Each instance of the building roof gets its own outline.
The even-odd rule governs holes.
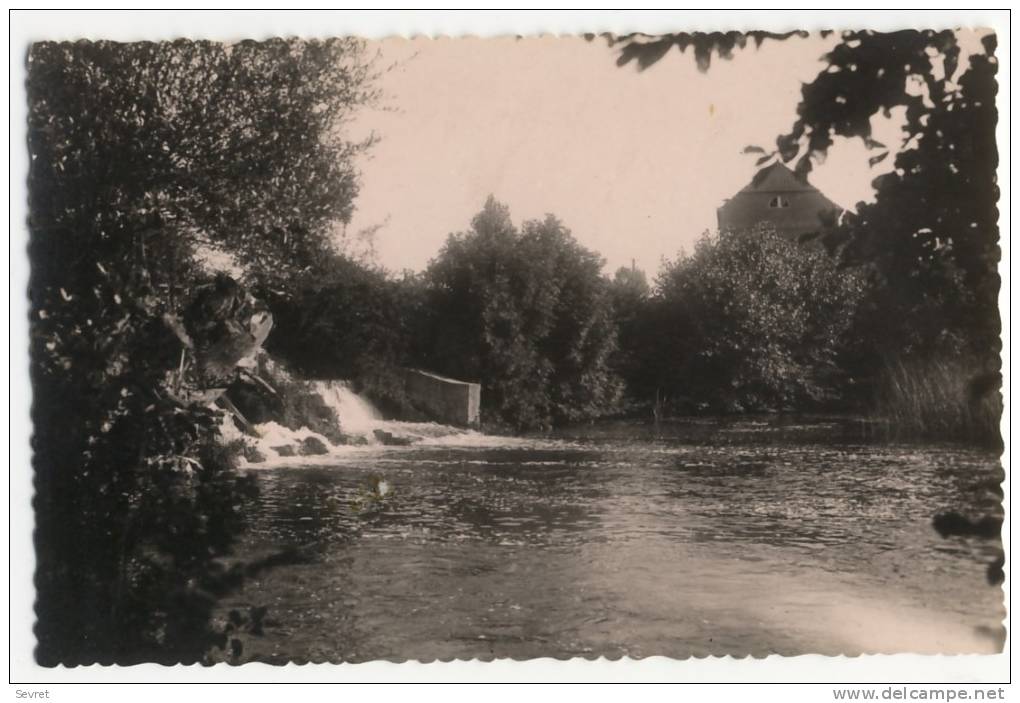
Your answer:
[[[804,178],[800,177],[781,162],[775,162],[759,170],[749,184],[717,208],[718,225],[720,230],[748,230],[763,222],[768,222],[779,232],[792,236],[798,236],[823,230],[836,223],[844,209],[828,198]]]
[[[817,191],[815,187],[797,175],[782,162],[778,161],[758,171],[750,183],[739,192],[743,193],[758,192],[775,192],[775,193]]]

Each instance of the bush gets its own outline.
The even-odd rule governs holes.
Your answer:
[[[821,247],[790,240],[765,225],[753,230],[704,235],[692,254],[667,263],[659,276],[657,298],[653,303],[645,346],[650,352],[660,388],[673,399],[688,398],[695,406],[727,411],[796,409],[838,401],[852,380],[843,373],[839,359],[864,289],[864,280],[856,271],[840,269]]]
[[[156,661],[167,664],[198,661],[211,648],[221,644],[220,634],[209,624],[216,597],[228,586],[218,559],[230,555],[233,539],[243,523],[240,507],[254,484],[234,473],[231,454],[219,444],[220,413],[198,405],[181,405],[165,380],[176,371],[174,336],[157,320],[132,311],[141,324],[106,341],[107,367],[87,372],[89,360],[79,355],[67,356],[66,375],[56,378],[35,366],[34,375],[36,555],[38,661],[42,665]]]

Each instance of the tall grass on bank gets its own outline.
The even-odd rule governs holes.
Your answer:
[[[1000,390],[1001,375],[971,360],[938,358],[929,360],[896,360],[888,363],[879,380],[876,391],[876,413],[891,436],[898,438],[940,439],[1001,447],[1000,422],[1003,406]]]

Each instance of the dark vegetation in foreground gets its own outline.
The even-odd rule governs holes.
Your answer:
[[[807,242],[792,242],[765,228],[706,236],[694,251],[667,263],[651,285],[642,271],[621,268],[611,280],[601,274],[602,262],[553,217],[513,226],[507,208],[491,198],[465,232],[451,236],[425,273],[396,276],[340,256],[331,243],[337,222],[349,221],[358,188],[355,157],[371,145],[343,137],[349,116],[375,99],[363,45],[354,40],[242,42],[231,47],[207,42],[35,44],[29,54],[31,376],[33,385],[38,660],[42,665],[209,661],[241,655],[234,631],[260,629],[264,611],[233,614],[225,624],[212,618],[217,601],[251,574],[291,558],[284,554],[259,565],[230,565],[233,543],[245,520],[240,506],[253,485],[234,471],[234,455],[218,439],[223,414],[209,405],[227,388],[253,414],[266,406],[249,363],[262,348],[299,377],[273,376],[283,390],[276,416],[330,425],[327,409],[300,400],[303,377],[343,377],[394,412],[404,406],[397,369],[413,364],[484,383],[485,423],[512,431],[613,415],[845,409],[872,412],[896,435],[999,444],[999,379],[994,37],[956,76],[960,53],[952,32],[846,33],[827,59],[828,67],[804,88],[798,120],[761,162],[778,157],[806,173],[837,136],[863,139],[881,161],[889,153],[869,135],[871,116],[905,106],[908,149],[895,155],[896,170],[880,179],[877,198],[844,224]],[[685,41],[625,39],[625,55],[651,67],[673,46],[693,47],[700,66],[743,45],[728,35],[676,35]],[[230,260],[239,283],[208,271],[209,254]]]
[[[344,139],[342,128],[354,109],[374,99],[361,43],[346,40],[242,42],[231,46],[210,42],[34,44],[28,55],[31,345],[36,522],[37,660],[44,665],[200,662],[210,650],[230,646],[226,631],[210,619],[220,595],[241,583],[245,572],[227,566],[236,534],[243,528],[242,501],[254,484],[233,472],[233,456],[218,440],[222,413],[209,407],[210,400],[239,376],[238,363],[258,350],[268,329],[267,295],[300,286],[337,260],[328,241],[336,222],[349,219],[358,185],[352,159],[369,145]],[[202,254],[224,252],[244,271],[245,288],[203,272]]]

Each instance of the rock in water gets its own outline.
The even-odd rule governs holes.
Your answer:
[[[242,453],[246,461],[250,463],[260,463],[265,462],[266,458],[256,447],[249,445],[245,445]]]
[[[398,437],[391,433],[380,429],[375,429],[373,432],[374,436],[383,444],[389,446],[406,446],[412,444],[412,440],[408,438]]]
[[[298,449],[298,453],[303,456],[328,454],[328,447],[317,437],[310,436],[303,439]]]
[[[994,516],[985,516],[976,521],[968,518],[954,511],[947,511],[936,515],[933,520],[933,526],[942,538],[953,536],[974,536],[984,539],[991,539],[998,538],[1001,534],[1003,518]]]

